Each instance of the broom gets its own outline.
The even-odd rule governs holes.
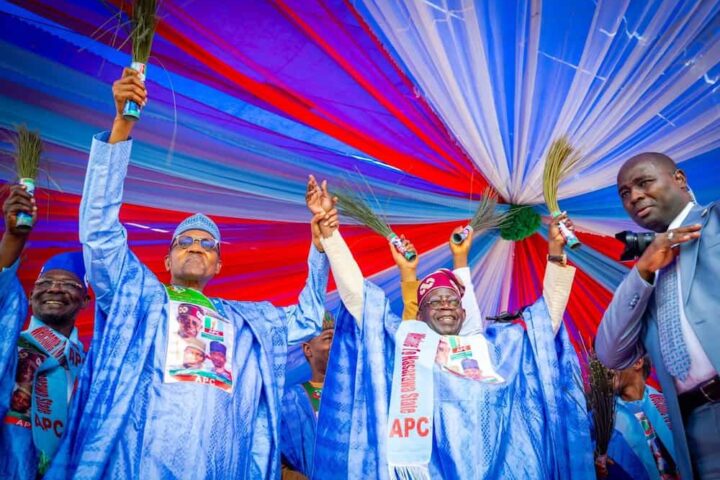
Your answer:
[[[462,231],[453,234],[451,239],[453,243],[458,245],[464,242],[470,233],[474,231],[479,232],[499,227],[508,217],[508,213],[502,213],[498,214],[495,210],[497,205],[497,194],[492,188],[487,187],[483,193],[482,200],[468,225],[464,227]]]
[[[375,213],[371,209],[364,200],[354,193],[347,191],[343,192],[335,192],[334,195],[338,200],[338,209],[341,214],[354,219],[388,240],[398,252],[402,254],[406,260],[413,261],[417,256],[416,252],[405,248],[399,236],[393,232],[387,222]]]
[[[596,444],[595,451],[595,456],[603,463],[607,461],[608,446],[614,429],[616,401],[613,382],[614,376],[612,371],[604,367],[593,352],[589,355],[588,362],[589,371],[588,376],[588,386],[585,390],[588,407],[592,412],[592,419],[594,427]]]
[[[26,186],[26,191],[33,197],[35,188],[35,181],[38,174],[40,158],[43,150],[41,139],[38,131],[29,131],[25,125],[17,126],[17,132],[14,140],[15,150],[14,156],[17,176],[20,184]],[[16,227],[22,230],[30,230],[33,225],[32,213],[20,212],[17,214]]]
[[[557,193],[560,182],[580,159],[579,155],[568,141],[567,137],[563,136],[552,142],[545,163],[543,177],[543,187],[546,204],[553,218],[556,218],[562,214],[557,199]],[[582,245],[577,237],[567,226],[563,220],[559,224],[560,232],[565,239],[568,246],[572,249],[578,248]]]
[[[131,64],[131,68],[139,73],[140,78],[144,83],[146,76],[146,67],[150,54],[156,27],[157,0],[135,0],[133,4],[131,37],[132,41],[132,52],[133,60]],[[129,99],[124,106],[123,115],[125,119],[134,121],[139,119],[142,107],[133,101]]]

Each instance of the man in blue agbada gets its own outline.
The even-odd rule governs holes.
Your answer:
[[[3,206],[5,229],[0,245],[0,360],[0,416],[3,420],[0,426],[0,479],[35,479],[43,474],[55,454],[65,428],[69,402],[84,356],[83,346],[79,341],[75,323],[78,312],[87,305],[88,298],[82,254],[78,252],[66,252],[55,255],[45,263],[31,293],[32,315],[27,329],[20,331],[28,311],[28,300],[17,277],[21,254],[30,233],[30,229],[19,229],[16,222],[17,213],[22,211],[35,216],[36,209],[33,199],[25,190],[25,186],[15,185],[10,188],[10,194]]]
[[[364,278],[338,231],[326,231],[322,240],[345,308],[336,316],[336,329],[328,370],[334,373],[326,379],[317,431],[314,462],[317,470],[322,465],[322,478],[343,478],[552,479],[585,479],[594,477],[593,458],[583,394],[575,379],[579,372],[577,358],[561,322],[574,272],[573,268],[548,262],[543,297],[523,312],[522,323],[489,324],[482,335],[459,335],[465,315],[461,300],[463,287],[449,269],[436,272],[422,280],[418,289],[419,321],[404,321],[390,312],[384,292]],[[555,223],[550,228],[550,260],[560,256],[564,242]]]
[[[334,334],[334,318],[330,312],[326,312],[322,332],[302,345],[304,355],[310,366],[311,377],[308,381],[290,386],[287,390],[283,399],[281,424],[282,460],[283,468],[281,477],[285,480],[291,480],[309,478],[312,474],[313,461],[317,422],[330,351]]]
[[[122,117],[123,104],[129,99],[143,105],[147,94],[136,73],[127,68],[113,86],[117,114],[111,132],[97,135],[93,140],[80,210],[80,233],[89,279],[97,298],[95,333],[82,375],[65,438],[47,478],[141,478],[164,479],[277,478],[280,469],[279,416],[284,381],[287,346],[315,335],[321,329],[328,272],[326,256],[311,246],[308,280],[295,307],[278,308],[267,302],[241,302],[205,297],[203,288],[221,269],[220,231],[213,221],[199,213],[188,218],[175,229],[165,263],[172,283],[165,286],[128,248],[127,233],[118,218],[132,141],[128,139],[133,124]],[[315,230],[323,215],[314,217]]]
[[[605,478],[612,480],[675,480],[680,478],[674,457],[675,449],[664,396],[645,382],[652,371],[649,356],[642,356],[629,367],[615,372],[614,380],[616,393],[616,406],[614,430],[608,446],[607,462],[596,460],[596,470],[600,479]]]

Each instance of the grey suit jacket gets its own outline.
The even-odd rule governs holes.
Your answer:
[[[633,268],[617,289],[598,329],[596,340],[596,349],[598,357],[607,367],[615,369],[627,368],[638,358],[646,352],[650,355],[667,402],[674,437],[676,461],[683,478],[693,478],[691,463],[673,377],[667,372],[661,356],[655,310],[654,285],[650,285],[641,278],[636,268]],[[682,225],[701,224],[703,228],[700,239],[681,245],[679,257],[680,279],[686,318],[716,370],[720,371],[720,299],[720,206],[716,202],[705,207],[695,205]]]

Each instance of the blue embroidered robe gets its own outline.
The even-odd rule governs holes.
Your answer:
[[[329,267],[325,255],[312,248],[309,259],[309,276],[297,306],[278,308],[267,302],[252,303],[218,300],[234,328],[232,367],[235,388],[231,394],[211,386],[184,382],[163,383],[163,364],[167,348],[168,299],[164,286],[146,266],[128,249],[126,232],[118,218],[132,141],[107,144],[108,132],[94,137],[80,209],[80,234],[89,279],[95,293],[97,305],[94,336],[74,401],[65,438],[46,478],[51,479],[81,478],[86,479],[124,478],[247,479],[276,478],[279,474],[280,403],[283,392],[287,346],[317,335],[321,328]]]
[[[660,480],[658,468],[649,446],[642,426],[624,400],[618,397],[616,405],[616,413],[615,428],[608,449],[608,457],[631,478],[639,480]],[[659,439],[660,439],[670,455],[674,457],[674,446],[672,434],[666,419],[656,406],[651,397],[663,395],[646,384],[643,399],[639,401],[641,408]]]
[[[281,433],[281,452],[285,461],[292,469],[301,473],[309,478],[312,476],[312,464],[315,442],[317,418],[307,393],[302,384],[297,384],[288,388],[284,396],[282,404]]]
[[[15,386],[18,350],[17,345],[22,326],[28,314],[28,301],[17,276],[19,260],[11,266],[1,270],[0,276],[0,344],[0,419],[4,423],[0,424],[0,478],[24,480],[34,479],[37,472],[38,460],[30,429],[7,424],[3,421],[9,409],[12,393]]]
[[[432,455],[429,467],[431,478],[462,479],[594,479],[593,454],[584,397],[575,376],[580,374],[576,355],[563,326],[555,338],[547,309],[542,299],[525,311],[523,318],[526,329],[521,324],[490,324],[486,330],[491,356],[499,374],[507,380],[504,384],[488,384],[448,374],[435,365],[433,437]],[[314,462],[317,471],[322,465],[323,478],[388,479],[389,475],[385,451],[388,428],[387,422],[394,358],[394,336],[401,319],[390,312],[388,301],[380,288],[365,281],[365,296],[361,328],[344,307],[336,318],[336,329],[328,369],[333,375],[327,376],[323,390],[322,413],[318,422]]]

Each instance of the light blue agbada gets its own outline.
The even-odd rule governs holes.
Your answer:
[[[13,265],[0,271],[0,416],[3,420],[0,430],[0,479],[34,479],[37,473],[38,459],[33,443],[31,430],[6,423],[6,416],[9,410],[12,393],[15,385],[17,362],[17,345],[21,329],[28,313],[28,301],[17,276],[17,271],[20,263],[18,259]]]
[[[555,337],[545,303],[542,299],[523,312],[524,324],[488,324],[485,334],[491,345],[491,356],[499,374],[506,379],[506,384],[488,384],[448,374],[435,365],[433,438],[432,455],[429,466],[431,478],[460,479],[586,479],[595,477],[589,427],[584,397],[574,378],[580,373],[577,358],[563,326]],[[314,463],[317,471],[322,468],[322,478],[343,478],[387,479],[389,474],[386,456],[388,410],[395,350],[394,337],[401,319],[390,312],[388,302],[381,289],[365,281],[365,295],[361,328],[344,307],[337,317],[335,335],[328,370],[334,373],[326,378],[323,392],[322,413],[318,422]]]
[[[631,478],[639,480],[660,480],[657,464],[650,449],[643,428],[626,401],[618,398],[616,405],[616,413],[615,428],[608,447],[608,456]],[[661,393],[646,384],[643,398],[637,402],[670,455],[674,458],[675,454],[672,434],[667,420],[659,410],[656,404],[664,405],[664,399]]]
[[[305,389],[300,383],[288,388],[283,399],[281,425],[281,452],[285,461],[293,470],[297,471],[310,478],[312,474],[312,464],[315,442],[317,418]]]
[[[118,218],[132,141],[109,145],[107,132],[94,137],[80,211],[80,232],[89,279],[97,298],[94,338],[81,377],[65,438],[46,478],[52,479],[80,478],[87,479],[116,478],[251,479],[276,478],[279,474],[279,413],[283,389],[287,346],[314,336],[321,329],[328,272],[326,257],[313,248],[309,258],[309,276],[296,307],[278,308],[266,302],[257,303],[216,300],[234,326],[232,369],[235,386],[232,394],[208,385],[183,382],[163,383],[163,363],[167,349],[168,299],[164,286],[128,248],[126,232]]]

